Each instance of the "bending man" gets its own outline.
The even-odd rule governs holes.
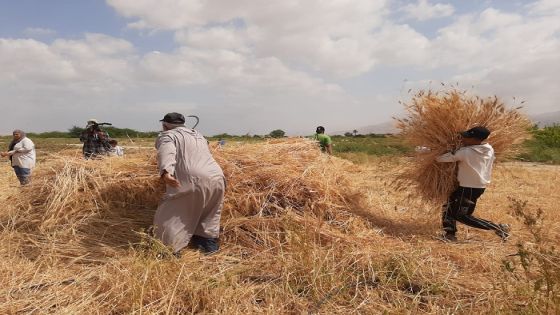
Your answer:
[[[169,113],[161,120],[163,129],[156,141],[158,167],[160,175],[166,184],[166,191],[154,217],[154,227],[155,235],[165,244],[173,248],[175,254],[190,244],[206,253],[216,252],[219,247],[218,240],[220,224],[220,220],[225,188],[225,180],[222,170],[210,153],[207,141],[200,133],[193,129],[186,128],[184,115],[177,113]]]
[[[111,146],[109,143],[109,136],[106,132],[101,129],[96,119],[89,119],[87,123],[86,129],[81,133],[80,137],[80,141],[83,142],[83,153],[85,159],[93,159],[100,158],[103,156],[107,156],[111,150]]]
[[[318,126],[316,129],[316,133],[314,137],[319,143],[322,152],[325,152],[331,155],[332,155],[332,141],[330,137],[331,136],[326,135],[325,132],[325,128],[322,126]]]

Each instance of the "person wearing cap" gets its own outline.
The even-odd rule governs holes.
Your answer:
[[[178,113],[167,113],[161,121],[163,129],[156,141],[158,171],[166,186],[166,191],[154,217],[154,235],[165,244],[173,248],[173,252],[177,254],[189,244],[205,253],[212,253],[219,249],[218,241],[220,226],[220,221],[225,189],[225,178],[221,168],[214,159],[209,149],[207,140],[197,130],[186,128],[184,115]]]
[[[33,142],[27,137],[24,131],[18,129],[13,131],[13,139],[9,145],[8,151],[0,153],[1,157],[9,157],[12,166],[19,181],[22,186],[30,183],[31,177],[31,172],[35,165],[36,159],[35,147]]]
[[[80,137],[80,141],[83,142],[83,154],[85,159],[94,159],[102,157],[108,155],[112,148],[109,142],[109,135],[105,131],[101,129],[96,119],[91,119],[87,121],[86,129],[81,133]]]
[[[498,224],[473,216],[477,201],[484,192],[486,187],[490,182],[493,163],[495,159],[494,150],[491,145],[484,141],[489,137],[490,131],[485,127],[479,126],[460,133],[462,137],[462,142],[463,146],[454,152],[446,153],[436,158],[437,162],[447,163],[458,162],[458,171],[457,178],[460,186],[452,192],[443,210],[442,221],[444,232],[444,239],[448,241],[456,241],[457,221],[472,227],[485,230],[492,230],[505,241],[509,236],[509,226],[506,224]]]
[[[322,152],[325,152],[329,154],[332,154],[332,141],[330,137],[331,136],[326,135],[325,132],[325,128],[322,126],[318,126],[316,129],[316,134],[314,135],[314,139],[318,141]]]

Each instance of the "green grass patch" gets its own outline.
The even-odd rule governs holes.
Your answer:
[[[361,155],[380,156],[403,155],[410,153],[413,149],[409,146],[405,145],[402,140],[396,137],[390,136],[382,137],[377,135],[375,136],[351,137],[344,137],[336,136],[332,137],[333,141],[333,154],[342,157],[347,157],[349,153],[358,153]]]

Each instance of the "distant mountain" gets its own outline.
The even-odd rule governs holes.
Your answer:
[[[550,126],[554,124],[560,124],[560,111],[556,111],[554,112],[544,113],[535,115],[531,115],[529,116],[532,121],[536,123],[539,127]]]
[[[396,128],[396,122],[393,120],[381,123],[362,127],[356,129],[358,133],[363,135],[372,133],[377,134],[389,134],[387,133],[395,134],[400,131]],[[560,111],[551,112],[538,114],[534,115],[529,115],[529,118],[540,127],[549,126],[556,124],[560,124]],[[338,131],[331,134],[338,135],[342,135],[347,132],[351,132],[354,130],[349,130],[345,131]]]

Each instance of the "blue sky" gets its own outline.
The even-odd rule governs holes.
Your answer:
[[[50,42],[57,38],[81,39],[84,33],[100,33],[127,39],[134,43],[135,47],[141,51],[149,51],[153,50],[170,51],[176,47],[173,40],[173,33],[161,31],[157,32],[139,32],[127,28],[127,19],[121,16],[103,1],[97,0],[51,0],[47,1],[29,0],[20,0],[16,1],[2,0],[2,12],[0,16],[0,36],[6,38],[32,38],[46,42]],[[55,31],[51,34],[33,34],[26,31],[33,28],[46,29]]]
[[[3,97],[0,133],[7,133],[16,128],[33,131],[63,130],[93,117],[119,126],[147,130],[159,129],[157,119],[170,110],[202,116],[200,128],[205,133],[266,133],[279,127],[294,135],[313,132],[315,125],[325,125],[328,131],[343,131],[387,121],[403,112],[399,100],[407,101],[409,89],[439,88],[437,82],[456,82],[480,95],[497,95],[513,105],[513,97],[527,101],[525,111],[533,114],[560,110],[557,74],[560,70],[560,2],[556,0],[525,1],[347,0],[268,2],[241,0],[206,1],[178,0],[80,0],[24,0],[12,1],[2,0],[0,14],[0,92]]]

